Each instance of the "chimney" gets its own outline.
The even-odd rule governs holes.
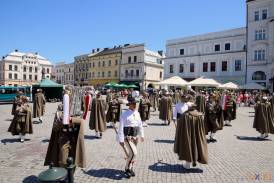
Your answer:
[[[92,53],[96,52],[95,51],[95,49],[92,49]]]
[[[163,56],[163,52],[164,51],[160,50],[158,52],[159,55]]]
[[[38,55],[38,52],[35,52],[35,55]]]
[[[18,49],[15,49],[15,52],[18,52]]]
[[[97,52],[101,51],[100,50],[100,48],[97,48]]]

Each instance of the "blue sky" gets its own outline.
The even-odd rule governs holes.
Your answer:
[[[90,52],[94,48],[101,48],[128,43],[145,43],[147,48],[154,50],[165,50],[165,40],[181,37],[200,34],[245,26],[246,7],[245,0],[1,0],[0,5],[1,9],[0,14],[0,55],[2,56],[16,49],[25,52],[36,52],[49,59],[53,62],[57,62],[62,61],[69,62],[73,61],[74,56]]]

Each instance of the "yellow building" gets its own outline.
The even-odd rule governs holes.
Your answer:
[[[89,69],[89,73],[91,73],[91,77],[89,81],[89,85],[92,85],[96,87],[107,83],[112,81],[118,83],[119,81],[119,74],[120,64],[122,57],[122,47],[120,46],[116,47],[116,46],[112,48],[106,48],[100,52],[96,54],[90,55],[88,61],[89,59],[89,65],[92,65]]]

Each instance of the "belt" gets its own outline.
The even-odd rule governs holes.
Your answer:
[[[138,134],[138,128],[140,127],[124,127],[124,136],[127,137],[131,136],[132,137],[136,137]]]

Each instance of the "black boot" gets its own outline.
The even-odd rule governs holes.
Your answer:
[[[130,170],[129,169],[125,169],[125,174],[126,178],[130,179],[132,175],[131,174]]]
[[[133,178],[135,175],[135,171],[134,173],[133,169],[134,168],[130,169],[130,173]]]

